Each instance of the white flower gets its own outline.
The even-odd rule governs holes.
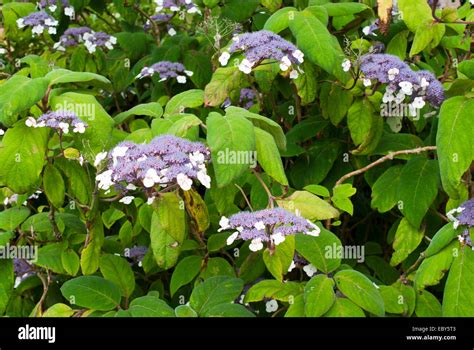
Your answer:
[[[56,34],[57,32],[56,28],[54,27],[48,27],[48,33],[51,34]]]
[[[235,240],[237,239],[239,232],[235,231],[237,232],[235,232],[227,238],[227,242],[226,240],[227,245],[232,245]]]
[[[126,196],[121,199],[118,201],[127,205],[128,205],[132,202],[135,197],[133,196]]]
[[[369,35],[371,31],[371,27],[369,26],[365,26],[362,30],[363,34],[367,36]]]
[[[69,17],[72,18],[73,18],[75,14],[74,7],[70,6],[69,7],[65,7],[64,10],[64,14]]]
[[[196,13],[200,13],[199,9],[196,7],[192,7],[186,11],[191,14]]]
[[[417,109],[420,109],[424,107],[425,106],[425,102],[423,98],[421,97],[416,97],[413,102],[413,104],[412,102],[413,106]]]
[[[259,251],[263,249],[263,244],[261,239],[259,238],[254,238],[256,239],[252,239],[250,246],[249,244],[249,249],[254,252],[255,252]]]
[[[239,66],[239,70],[243,72],[245,74],[250,74],[252,70],[253,63],[247,60],[248,59],[243,59],[240,64]]]
[[[177,82],[181,84],[185,84],[187,80],[186,77],[187,76],[178,75],[177,78]]]
[[[462,243],[466,240],[465,239],[462,235],[458,235],[457,237],[460,243]]]
[[[285,237],[286,238],[282,233],[276,233],[272,235],[271,234],[271,238],[276,246],[277,245],[278,245],[285,241]]]
[[[73,132],[77,133],[81,133],[81,134],[85,132],[85,127],[84,123],[76,123],[74,127]]]
[[[0,136],[3,136],[5,133],[6,132],[2,129],[0,129]]]
[[[149,169],[148,169],[143,180],[143,183],[146,188],[148,188],[153,187],[155,183],[159,183],[160,179],[155,169],[151,168]]]
[[[218,232],[220,232],[229,228],[230,228],[230,222],[228,218],[224,216],[220,219],[219,223],[220,227],[218,230]]]
[[[344,72],[348,72],[350,70],[351,66],[351,61],[349,59],[345,59],[342,63],[341,65],[343,69]]]
[[[402,103],[405,98],[405,95],[403,91],[401,90],[400,90],[395,97],[395,103],[398,104]]]
[[[112,176],[112,170],[108,170],[96,176],[96,181],[98,181],[99,182],[98,187],[101,189],[107,190],[108,189],[113,185]]]
[[[304,61],[304,53],[302,51],[298,50],[297,50],[292,53],[293,57],[297,59],[299,63],[303,63]]]
[[[108,153],[105,151],[103,152],[99,152],[96,156],[94,162],[94,166],[96,167],[106,158]]]
[[[304,272],[309,276],[307,277],[312,277],[317,271],[316,267],[314,265],[310,264],[307,265],[303,267]]]
[[[147,204],[150,205],[154,202],[155,197],[149,197],[147,200]]]
[[[28,117],[25,122],[25,125],[29,127],[36,127],[37,123],[36,125],[36,119],[32,117]]]
[[[69,133],[69,129],[70,125],[69,124],[64,122],[60,122],[58,125],[60,129],[61,129],[64,134],[68,134]]]
[[[280,69],[283,71],[287,71],[291,65],[291,62],[287,56],[283,56],[282,60],[281,58]]]
[[[192,152],[189,156],[190,161],[193,166],[196,166],[203,163],[205,160],[204,154],[198,151]]]
[[[95,44],[90,41],[89,42],[86,38],[84,45],[85,44],[86,47],[89,53],[94,53],[96,50],[96,44]],[[86,36],[85,34],[84,37]]]
[[[422,78],[420,84],[421,88],[423,88],[423,89],[429,86],[430,85],[428,81],[424,78]]]
[[[41,25],[37,25],[32,28],[32,33],[34,34],[38,34],[38,35],[43,33],[44,29],[45,28]]]
[[[0,55],[2,55],[6,53],[8,51],[4,48],[0,48]]]
[[[201,171],[197,172],[197,177],[200,183],[205,187],[209,189],[210,187],[211,179],[209,175],[204,171]]]
[[[413,86],[411,82],[405,81],[403,81],[399,83],[399,85],[401,89],[405,95],[412,95],[413,90]]]
[[[65,51],[65,49],[61,44],[61,42],[56,42],[53,46],[54,49],[60,51]]]
[[[111,39],[115,37],[111,37],[108,41],[105,42],[105,45],[107,49],[112,50],[113,48],[114,42],[113,44],[113,40]]]
[[[18,18],[16,22],[18,27],[19,29],[20,27],[20,29],[25,27],[24,21],[23,18],[19,18],[19,20]]]
[[[372,84],[370,79],[363,79],[363,85],[366,87],[370,87]]]
[[[306,232],[306,234],[311,236],[318,237],[320,234],[321,230],[317,225],[316,227],[315,225],[314,230]]]
[[[124,146],[117,146],[119,147],[115,147],[112,152],[113,164],[115,166],[119,157],[124,157],[128,149],[128,147]]]
[[[138,189],[136,188],[138,187],[133,184],[128,184],[126,187],[127,190],[131,190],[132,191]]]
[[[383,103],[386,103],[391,102],[395,100],[395,96],[393,95],[393,91],[387,88],[383,96],[383,100],[382,98]]]
[[[181,9],[180,8],[176,6],[172,6],[168,9],[171,9],[169,10],[173,12],[177,12]]]
[[[58,25],[58,21],[53,19],[47,18],[45,21],[45,25],[49,27],[53,27]]]
[[[54,4],[50,5],[48,8],[51,12],[55,12],[57,8],[58,7]]]
[[[254,224],[254,227],[258,230],[263,230],[265,229],[265,225],[262,221],[258,221],[258,222]]]
[[[175,36],[177,33],[175,29],[174,28],[170,28],[168,31],[168,34],[171,36]]]
[[[292,260],[290,265],[288,269],[288,272],[291,272],[296,266],[295,262]]]
[[[277,301],[272,299],[266,302],[266,312],[268,313],[272,313],[278,310],[278,303]]]
[[[193,183],[192,179],[191,179],[186,175],[181,173],[177,175],[176,179],[178,184],[181,188],[182,190],[186,191],[190,190]]]
[[[388,77],[390,81],[394,80],[397,74],[398,76],[399,72],[399,69],[397,68],[392,68],[388,70]]]
[[[299,74],[297,70],[292,70],[290,73],[289,77],[291,78],[289,79],[297,79],[299,76]]]
[[[228,63],[228,59],[229,61],[230,56],[229,52],[225,51],[221,54],[221,55],[218,60],[222,66],[226,66]]]
[[[183,72],[188,76],[190,77],[193,76],[194,73],[192,71],[186,70]]]

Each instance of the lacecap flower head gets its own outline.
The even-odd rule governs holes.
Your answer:
[[[220,227],[219,232],[226,230],[236,230],[227,238],[227,244],[230,245],[237,239],[250,240],[251,242],[249,249],[253,251],[258,251],[263,249],[263,243],[268,242],[277,245],[285,241],[286,236],[293,235],[300,233],[314,236],[318,236],[320,232],[320,228],[310,221],[300,216],[297,216],[290,212],[282,208],[274,208],[251,212],[242,212],[232,215],[230,218],[222,217],[219,223]]]
[[[74,112],[66,110],[59,110],[57,111],[51,111],[40,116],[37,120],[32,117],[28,117],[25,122],[28,127],[32,127],[36,128],[41,127],[48,127],[54,129],[59,132],[63,134],[69,134],[71,127],[73,133],[84,133],[86,129],[89,125],[77,117],[77,116]]]
[[[454,228],[456,229],[460,227],[464,229],[462,234],[458,236],[459,240],[464,243],[472,247],[473,247],[472,241],[470,235],[470,231],[473,226],[474,228],[474,198],[467,201],[462,204],[457,208],[453,209],[447,213],[447,216],[453,223]]]
[[[97,48],[107,49],[111,50],[117,42],[116,37],[107,34],[103,32],[94,32],[91,28],[87,27],[76,27],[67,29],[60,38],[58,42],[54,44],[54,48],[60,51],[65,51],[66,48],[78,46],[79,44],[83,44],[85,46],[89,53],[94,53]]]
[[[248,88],[244,88],[240,90],[239,103],[239,104],[242,108],[249,109],[254,105],[257,99],[257,93],[252,89]],[[232,105],[230,98],[227,98],[222,105],[223,108],[226,108]]]
[[[199,9],[192,0],[154,0],[157,6],[156,11],[157,12],[170,11],[168,12],[174,13],[181,12],[185,12],[190,14],[197,13],[201,14]]]
[[[445,99],[444,90],[442,85],[430,71],[413,71],[406,63],[402,61],[396,56],[385,54],[368,54],[361,57],[359,61],[360,65],[360,69],[364,76],[364,85],[370,86],[373,80],[383,84],[387,84],[385,93],[383,99],[383,103],[393,102],[400,105],[408,96],[410,103],[412,115],[416,115],[416,110],[424,107],[427,102],[436,107],[439,107]]]
[[[232,54],[236,52],[241,52],[245,58],[240,62],[239,69],[246,74],[250,74],[253,68],[257,66],[265,60],[274,60],[279,62],[281,71],[285,72],[290,71],[290,78],[295,79],[299,76],[299,65],[304,62],[304,54],[293,44],[287,41],[275,33],[266,30],[262,30],[251,33],[245,33],[234,37],[233,42],[228,51],[224,51],[219,58],[221,65],[226,66]]]
[[[178,83],[184,84],[187,80],[186,76],[192,76],[193,72],[185,69],[184,65],[180,63],[167,61],[161,61],[156,63],[149,67],[144,67],[141,71],[136,78],[139,79],[146,77],[150,77],[158,73],[160,80],[160,82],[167,80],[171,78],[176,78]]]
[[[38,9],[42,10],[46,9],[52,12],[55,12],[58,8],[58,6],[59,2],[62,6],[64,11],[64,14],[72,19],[73,19],[75,15],[75,11],[73,6],[70,4],[68,0],[60,0],[62,1],[54,0],[42,0],[37,3]]]
[[[138,144],[126,141],[119,144],[108,153],[104,152],[97,155],[94,165],[97,166],[106,161],[106,170],[96,176],[100,189],[107,190],[113,185],[125,193],[140,188],[144,189],[151,203],[154,197],[154,186],[165,187],[176,183],[183,191],[190,190],[195,178],[205,187],[210,188],[210,178],[207,174],[206,165],[210,158],[210,151],[205,145],[199,142],[193,142],[170,135],[163,135],[154,138],[149,144]],[[128,195],[123,203],[129,204],[134,197]]]
[[[56,28],[58,25],[58,21],[54,19],[51,15],[44,11],[40,11],[38,12],[32,13],[27,16],[20,18],[16,21],[17,25],[20,29],[27,27],[31,27],[33,36],[42,34],[46,29],[49,34],[56,34]]]

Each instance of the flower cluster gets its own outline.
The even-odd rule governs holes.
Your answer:
[[[73,133],[84,133],[86,128],[88,127],[87,123],[78,118],[74,112],[65,110],[60,110],[56,111],[51,111],[43,115],[36,120],[36,119],[32,117],[28,117],[25,122],[28,127],[32,127],[36,128],[41,127],[49,127],[58,131],[64,134],[68,134],[71,126],[73,129]]]
[[[58,42],[54,44],[54,48],[60,51],[64,51],[68,47],[74,47],[80,44],[84,44],[89,53],[94,53],[97,48],[106,48],[112,50],[117,41],[116,37],[107,34],[103,32],[95,32],[91,29],[87,27],[76,27],[67,29],[60,38]]]
[[[470,236],[470,230],[474,225],[474,198],[465,202],[458,207],[453,209],[447,213],[447,216],[453,223],[454,228],[456,229],[460,226],[464,228],[463,233],[458,236],[459,240],[469,246],[474,248],[474,246]]]
[[[45,11],[40,11],[38,12],[32,13],[27,16],[20,18],[16,21],[17,25],[20,29],[27,27],[31,27],[33,36],[42,34],[44,32],[45,28],[49,34],[56,34],[57,31],[56,28],[58,25],[58,21],[56,20]]]
[[[192,0],[155,0],[156,6],[157,4],[156,12],[161,12],[165,10],[176,13],[177,12],[186,12],[190,14],[197,13],[201,13],[198,7],[194,4]]]
[[[304,62],[304,54],[296,46],[274,33],[266,30],[262,30],[252,33],[245,33],[234,37],[233,42],[228,51],[224,51],[219,58],[221,65],[226,66],[232,53],[238,52],[242,52],[245,57],[241,62],[239,66],[239,70],[246,74],[250,74],[253,67],[257,66],[263,61],[268,59],[280,62],[280,67],[281,71],[286,72],[291,68],[290,75],[290,79],[296,79],[299,75],[298,70],[302,73],[298,66]],[[297,71],[294,67],[298,67]]]
[[[240,90],[239,105],[244,108],[248,110],[249,109],[255,104],[257,98],[257,94],[256,93],[253,89],[248,88],[244,88]],[[231,101],[230,98],[227,98],[222,105],[223,108],[227,108],[231,105]]]
[[[141,71],[136,78],[139,79],[146,77],[150,77],[154,75],[154,74],[158,74],[160,78],[160,82],[164,81],[171,78],[176,78],[178,83],[185,84],[187,80],[185,76],[192,76],[193,72],[185,69],[184,65],[180,63],[167,61],[161,61],[156,63],[149,67],[144,67]]]
[[[124,252],[124,256],[131,259],[141,267],[142,266],[142,262],[144,258],[148,251],[148,247],[144,246],[135,246],[131,248],[126,248]]]
[[[376,36],[378,35],[375,33],[374,32],[379,29],[380,20],[378,18],[375,22],[370,25],[366,26],[362,29],[363,34],[367,36],[371,35]]]
[[[297,253],[296,252],[288,270],[288,272],[290,272],[295,268],[302,268],[306,275],[311,278],[312,277],[316,274],[317,270],[315,266],[308,262],[305,258],[301,256]]]
[[[219,232],[225,230],[237,230],[227,238],[227,244],[231,245],[236,239],[251,240],[249,249],[253,251],[258,251],[263,249],[263,242],[270,242],[275,245],[282,243],[288,235],[293,235],[298,233],[302,233],[314,236],[318,236],[320,232],[320,228],[310,221],[300,216],[297,216],[282,208],[274,208],[270,209],[266,209],[254,212],[242,212],[232,215],[230,218],[222,217],[219,223],[220,227]]]
[[[383,84],[387,84],[386,90],[383,99],[383,103],[394,102],[398,104],[402,103],[406,97],[410,97],[410,109],[412,114],[416,116],[416,110],[424,107],[426,101],[436,107],[440,106],[445,98],[443,86],[430,71],[413,71],[406,63],[402,61],[396,56],[385,54],[368,54],[360,57],[360,69],[364,75],[364,86],[370,86],[373,80]]]
[[[171,14],[158,13],[150,17],[151,21],[149,20],[145,23],[144,28],[145,31],[149,31],[152,27],[154,23],[159,25],[160,24],[166,24],[173,18],[173,15]],[[176,32],[172,26],[168,25],[167,24],[168,29],[168,34],[172,35],[173,37],[176,33]]]
[[[95,176],[100,189],[107,190],[113,185],[125,193],[130,190],[132,191],[140,187],[144,188],[150,205],[153,201],[154,196],[153,189],[155,185],[165,187],[175,183],[184,191],[189,190],[193,183],[193,179],[197,179],[204,187],[210,188],[210,178],[207,174],[206,163],[210,158],[210,152],[206,146],[199,142],[193,142],[170,135],[163,135],[154,138],[149,144],[137,144],[125,141],[119,144],[108,153],[104,152],[98,154],[94,165],[98,166],[103,160],[107,160],[107,170]],[[122,197],[121,202],[128,204],[133,200],[133,196]]]
[[[47,8],[50,12],[55,12],[58,7],[58,0],[42,0],[37,3],[39,9],[42,10]],[[61,4],[62,4],[64,10],[64,14],[70,18],[73,19],[75,15],[75,11],[73,6],[71,5],[70,4],[68,0],[61,0]]]

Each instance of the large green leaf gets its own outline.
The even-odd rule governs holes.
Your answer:
[[[63,207],[65,192],[65,187],[64,180],[59,170],[55,166],[48,164],[44,170],[43,175],[43,185],[45,193],[49,201],[57,208]]]
[[[273,253],[266,249],[263,253],[263,259],[266,266],[269,271],[277,280],[282,281],[283,275],[287,273],[294,256],[295,246],[295,241],[294,236],[287,236],[285,241],[276,246]]]
[[[437,195],[438,191],[439,178],[439,174],[438,161],[425,158],[418,157],[410,160],[404,167],[401,173],[398,188],[398,195],[401,202],[401,211],[413,227],[419,228],[424,217]]]
[[[346,298],[337,298],[331,308],[324,316],[327,317],[365,317],[364,311],[358,306],[350,300]]]
[[[181,247],[186,237],[186,231],[185,212],[184,208],[181,204],[181,199],[174,193],[164,193],[160,198],[155,201],[156,207],[152,215],[151,222],[151,231],[150,236],[151,244],[151,248],[156,261],[159,267],[166,269],[173,267],[177,262],[181,249]]]
[[[436,140],[442,186],[452,199],[459,199],[461,194],[461,177],[470,166],[474,158],[474,144],[471,142],[474,137],[474,128],[472,124],[472,112],[474,109],[474,99],[459,96],[448,99],[444,102],[440,111],[439,122]]]
[[[396,266],[407,258],[418,246],[421,242],[424,236],[424,232],[413,226],[410,223],[406,218],[403,218],[399,224],[396,232],[393,244],[394,252],[391,259],[390,263],[392,266]]]
[[[12,126],[18,117],[18,114],[29,109],[44,97],[48,87],[48,79],[44,78],[31,79],[21,75],[14,75],[0,86],[0,122],[7,126]]]
[[[156,118],[161,117],[163,113],[163,108],[159,103],[155,102],[149,102],[151,103],[141,104],[136,106],[132,108],[127,111],[117,114],[114,118],[115,126],[125,121],[130,117],[136,115],[141,115],[148,116]]]
[[[401,172],[403,168],[402,166],[392,166],[385,171],[375,182],[372,187],[372,199],[371,204],[372,208],[377,209],[381,214],[390,210],[397,204],[398,200],[398,186]]]
[[[18,122],[14,127],[7,130],[3,138],[0,150],[0,181],[17,193],[23,193],[28,191],[34,186],[38,184],[45,159],[48,130],[45,128],[29,128],[22,122]]]
[[[442,317],[442,307],[438,299],[434,295],[429,292],[425,290],[426,291],[420,292],[417,297],[415,312],[417,317]]]
[[[115,285],[115,284],[103,278],[95,276],[81,276],[68,281],[62,285],[61,290],[62,295],[68,300],[71,305],[75,305],[96,310],[105,311],[111,310],[119,305],[120,301],[120,290]]]
[[[225,116],[212,112],[207,119],[207,139],[211,152],[212,160],[218,186],[221,187],[231,183],[246,171],[252,163],[252,158],[256,149],[254,127],[250,121],[243,117],[235,115]]]
[[[191,282],[199,273],[201,269],[202,261],[202,257],[192,255],[184,258],[177,265],[175,269],[171,278],[170,287],[170,293],[172,297],[179,288]]]
[[[131,302],[129,310],[133,317],[175,317],[175,313],[173,309],[164,301],[155,296],[146,296],[135,299]]]
[[[382,316],[385,314],[384,303],[383,299],[379,291],[367,277],[358,271],[352,270],[341,270],[334,277],[338,289],[353,302],[362,308],[378,316]]]
[[[101,83],[98,85],[105,87],[110,87],[111,83],[109,80],[101,75],[89,72],[76,72],[60,68],[62,69],[55,69],[48,73],[45,77],[48,81],[50,87],[57,84],[68,83],[77,83],[84,82]]]
[[[305,286],[304,296],[305,310],[305,315],[308,317],[317,317],[321,316],[327,312],[332,306],[335,302],[336,298],[334,291],[334,280],[329,278],[324,275],[317,275],[310,280]]]
[[[428,257],[438,253],[442,249],[448,245],[459,233],[454,228],[454,226],[452,222],[446,224],[439,230],[436,233],[432,238],[430,243],[427,249],[425,250],[424,255]]]
[[[278,148],[271,134],[257,127],[254,128],[255,134],[257,156],[258,162],[267,174],[278,182],[283,185],[288,186],[288,182]]]
[[[260,301],[266,298],[269,298],[286,302],[290,301],[291,298],[295,299],[296,297],[304,292],[304,288],[302,284],[295,282],[290,281],[284,282],[279,281],[275,280],[264,280],[257,283],[250,288],[245,295],[244,302],[255,302]]]
[[[425,25],[434,21],[431,13],[431,9],[427,1],[421,0],[398,0],[398,7],[404,22],[407,26],[412,32],[416,32],[419,28]]]
[[[206,85],[205,90],[205,102],[204,102],[206,106],[218,106],[222,104],[233,90],[239,89],[243,79],[244,74],[235,66],[230,67],[222,67],[217,69],[214,73],[210,82]]]
[[[169,115],[179,113],[183,113],[186,108],[195,108],[201,106],[204,102],[204,91],[197,89],[192,89],[181,93],[174,96],[170,99],[166,105],[165,111],[165,115]]]
[[[295,191],[292,195],[284,199],[276,200],[279,206],[293,212],[297,211],[298,209],[302,216],[310,220],[323,220],[337,217],[339,214],[338,210],[336,209],[327,202],[315,195],[307,191]]]
[[[7,259],[0,259],[0,279],[3,283],[0,283],[0,315],[3,315],[6,309],[13,291],[14,283],[14,277],[13,260]]]
[[[283,7],[274,13],[269,17],[265,23],[264,28],[266,30],[273,31],[274,33],[278,33],[289,27],[290,19],[294,18],[294,16],[297,11],[297,9],[293,7]]]
[[[31,211],[25,207],[21,207],[19,208],[11,208],[4,210],[0,212],[0,230],[11,231],[15,230],[20,224],[27,219]]]
[[[474,283],[474,251],[468,246],[463,246],[460,250],[458,256],[455,257],[445,285],[442,307],[442,312],[444,317],[472,317],[474,314],[474,291],[473,287]]]
[[[120,288],[122,296],[130,297],[135,288],[135,279],[134,274],[130,265],[127,260],[119,256],[111,254],[105,254],[100,259],[100,270],[104,278],[112,282]]]

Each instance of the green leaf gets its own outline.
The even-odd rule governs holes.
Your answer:
[[[390,261],[390,265],[395,266],[402,262],[418,247],[422,240],[424,235],[424,232],[415,227],[404,217],[399,224],[397,230],[395,234],[395,238],[393,244],[394,252]]]
[[[118,306],[120,302],[120,291],[112,282],[108,281],[103,278],[95,276],[82,276],[70,280],[64,283],[60,289],[63,296],[69,301],[71,305],[76,305],[87,308],[102,311],[106,311],[111,310]]]
[[[430,43],[433,39],[434,32],[433,28],[431,24],[427,24],[426,26],[420,27],[417,29],[415,35],[409,55],[411,57],[417,54],[425,49]]]
[[[302,12],[295,12],[293,21],[291,19],[289,25],[292,32],[297,41],[297,45],[304,53],[308,57],[310,61],[324,69],[328,73],[333,74],[340,79],[345,76],[341,68],[343,54],[339,46],[327,29],[320,21],[307,10]]]
[[[286,236],[285,241],[274,247],[273,255],[268,248],[263,253],[263,259],[266,266],[269,271],[277,280],[282,281],[283,275],[287,273],[294,256],[295,246],[295,241],[294,236]]]
[[[206,317],[255,317],[255,315],[242,305],[238,304],[219,304],[212,308],[207,312]]]
[[[65,192],[65,186],[63,178],[60,172],[54,165],[48,164],[44,170],[43,175],[43,185],[45,193],[48,199],[54,207],[59,208],[63,207]]]
[[[165,115],[170,115],[178,113],[183,113],[186,108],[195,108],[201,106],[204,102],[204,91],[197,89],[192,89],[178,94],[174,96],[170,99],[166,105],[165,111]]]
[[[210,149],[218,187],[222,187],[231,183],[241,175],[248,170],[255,150],[256,149],[254,127],[246,118],[240,116],[234,115],[224,117],[217,113],[211,112],[207,119],[207,141]]]
[[[398,0],[398,6],[399,10],[406,25],[412,32],[416,32],[420,28],[434,21],[431,13],[431,9],[427,1],[421,0]]]
[[[74,313],[73,309],[69,306],[65,304],[61,303],[57,303],[50,307],[43,313],[42,317],[71,317]]]
[[[331,232],[323,228],[322,228],[319,236],[318,237],[302,234],[296,234],[296,250],[307,260],[318,269],[325,273],[329,273],[337,269],[340,265],[341,261],[341,257],[337,254],[338,250],[342,248],[341,242],[338,237]]]
[[[191,282],[199,273],[201,269],[202,261],[202,257],[198,256],[188,256],[181,260],[177,265],[172,275],[170,285],[170,293],[172,297],[179,288]]]
[[[468,246],[463,246],[460,251],[457,257],[455,257],[448,276],[445,286],[442,307],[442,311],[443,317],[468,317],[474,315],[474,290],[472,287],[474,284],[474,251]]]
[[[301,105],[304,106],[309,104],[315,100],[317,96],[317,84],[316,73],[313,65],[306,61],[303,63],[301,67],[305,74],[301,74],[294,81],[298,94],[301,100]]]
[[[145,296],[133,300],[130,304],[129,312],[131,313],[133,317],[175,317],[175,311],[164,301],[154,296]]]
[[[165,193],[156,201],[157,205],[152,215],[151,224],[151,231],[150,235],[152,251],[158,266],[164,269],[168,269],[174,266],[177,262],[183,242],[186,237],[186,231],[185,212],[181,205],[181,199],[174,193]]]
[[[137,115],[144,116],[149,116],[155,118],[160,118],[163,114],[163,108],[159,103],[155,102],[150,102],[152,103],[141,104],[134,107],[127,111],[118,114],[114,117],[114,121],[115,125],[121,124],[126,121],[129,117]]]
[[[13,260],[7,259],[0,259],[0,279],[3,283],[0,283],[0,315],[4,314],[11,297],[13,291],[15,278],[14,273],[13,264]]]
[[[209,252],[215,252],[227,246],[226,242],[229,235],[226,231],[222,233],[215,233],[210,236],[209,237],[207,241],[207,247]]]
[[[111,87],[111,82],[106,78],[101,75],[89,72],[75,72],[65,69],[55,69],[48,73],[45,77],[48,81],[50,87],[57,84],[68,83],[91,82],[93,83],[96,82],[100,83],[99,86],[106,87]]]
[[[111,254],[106,254],[101,257],[99,265],[100,266],[100,270],[104,278],[114,283],[120,290],[122,296],[126,297],[130,297],[135,288],[135,277],[131,267],[127,260],[119,256]]]
[[[219,257],[213,257],[208,260],[207,265],[198,277],[205,280],[211,277],[217,276],[221,276],[236,277],[235,271],[233,267],[226,259]]]
[[[350,300],[345,298],[337,298],[330,310],[323,316],[328,317],[366,317],[362,309]]]
[[[370,103],[366,98],[361,100],[356,100],[348,110],[347,119],[348,126],[350,131],[351,135],[353,141],[356,146],[362,144],[371,132],[372,127],[373,129],[374,118],[380,118],[380,116],[375,116],[372,105]]]
[[[29,217],[30,211],[27,207],[20,207],[18,208],[11,208],[4,210],[0,212],[0,230],[11,231],[15,230],[24,221]]]
[[[260,301],[266,298],[269,298],[285,302],[289,302],[291,299],[295,300],[296,297],[304,292],[304,288],[302,284],[295,282],[288,281],[284,282],[273,280],[264,280],[257,283],[250,288],[245,295],[244,302],[255,302]]]
[[[366,4],[358,3],[351,3],[345,2],[347,3],[326,3],[321,5],[327,10],[328,15],[332,17],[339,16],[346,16],[355,14],[363,11],[370,8]]]
[[[77,275],[78,272],[80,267],[80,260],[78,255],[74,250],[70,249],[66,249],[62,251],[61,258],[61,262],[64,269],[68,275],[73,276]]]
[[[211,81],[206,85],[205,90],[205,94],[204,101],[205,106],[218,106],[222,104],[233,90],[237,90],[241,85],[244,79],[243,73],[239,70],[237,66],[233,66],[231,67],[222,67],[217,69],[212,76]]]
[[[441,107],[436,141],[442,186],[449,196],[454,199],[459,199],[461,192],[461,178],[471,164],[474,158],[474,146],[471,141],[474,137],[474,130],[471,119],[472,111],[474,108],[474,99],[469,99],[461,96],[457,96],[446,100]]]
[[[198,317],[198,314],[188,305],[179,305],[179,306],[175,308],[175,313],[176,317]]]
[[[237,115],[244,117],[253,123],[253,125],[271,134],[273,137],[279,149],[283,152],[286,148],[286,137],[281,127],[278,123],[271,119],[260,115],[255,113],[250,112],[242,108],[233,106],[229,106],[225,111],[226,112],[226,116]]]
[[[391,286],[379,286],[379,290],[384,302],[385,310],[387,313],[398,314],[402,314],[404,311],[403,300],[403,295],[395,287]]]
[[[295,191],[292,195],[284,199],[277,200],[278,205],[290,211],[295,212],[295,210],[299,210],[302,216],[312,221],[319,220],[325,220],[339,216],[339,212],[327,202],[313,194],[306,191]]]
[[[407,47],[409,31],[405,30],[398,33],[392,38],[387,47],[387,53],[393,55],[398,56],[403,61],[406,57]]]
[[[334,277],[338,289],[352,301],[365,310],[378,316],[382,316],[385,314],[384,303],[383,299],[379,291],[366,276],[359,272],[354,270],[341,270]]]
[[[428,286],[433,286],[439,284],[450,267],[454,258],[454,254],[458,254],[459,250],[459,243],[456,241],[446,247],[438,253],[425,259],[417,269],[414,279],[415,288],[419,291],[424,289]]]
[[[21,75],[13,75],[12,77],[2,84],[0,84],[0,122],[9,127],[13,125],[18,118],[18,114],[29,109],[42,99],[46,92],[48,87],[48,80],[44,78],[31,79]]]
[[[307,185],[309,186],[305,186],[304,189],[305,190],[314,194],[318,196],[325,197],[330,197],[330,193],[328,189],[326,187],[319,185]]]
[[[226,0],[223,8],[222,9],[222,16],[226,17],[235,22],[243,23],[250,18],[260,3],[260,0],[246,0],[244,3],[240,0]]]
[[[450,243],[459,233],[454,228],[453,223],[450,222],[446,224],[439,230],[436,233],[432,238],[430,243],[428,247],[424,253],[425,257],[429,257],[436,254]]]
[[[331,199],[335,206],[340,209],[345,211],[351,215],[353,215],[353,204],[349,198],[355,194],[357,190],[353,188],[351,184],[342,184],[334,188],[334,193]]]
[[[293,303],[290,303],[290,304],[286,313],[285,312],[285,317],[305,317],[305,307],[304,296],[305,295],[301,294],[293,298]]]
[[[326,313],[333,305],[336,299],[334,291],[334,280],[331,279],[324,275],[317,275],[310,280],[305,286],[304,294],[305,314],[308,317],[319,317]]]
[[[398,196],[398,187],[403,166],[399,165],[389,167],[376,181],[372,187],[372,196],[371,207],[378,210],[381,214],[387,212],[393,208],[397,203],[399,199]]]
[[[272,12],[273,12],[279,9],[282,5],[282,0],[260,0],[261,4]]]
[[[65,274],[66,272],[63,266],[62,259],[62,254],[65,249],[64,243],[50,243],[38,249],[38,255],[37,260],[34,264],[41,267],[46,268],[58,274]]]
[[[86,204],[90,203],[91,195],[93,191],[90,179],[85,169],[76,161],[72,161],[60,158],[55,161],[54,165],[61,170],[61,171],[65,176],[67,180],[67,191],[70,196],[75,199],[82,204]]]
[[[178,114],[169,117],[174,117],[175,120],[166,133],[173,135],[184,138],[193,138],[190,136],[188,136],[190,132],[195,127],[203,124],[201,120],[196,116],[192,114]]]
[[[257,156],[258,162],[266,173],[275,180],[284,186],[288,186],[288,182],[278,148],[271,134],[259,128],[255,127],[254,129],[255,135]]]
[[[89,242],[81,253],[81,270],[84,275],[90,275],[94,273],[98,270],[100,261],[101,249],[104,242],[104,229],[102,221],[99,217],[99,219],[95,218],[88,231],[89,235]]]
[[[438,175],[439,171],[437,160],[432,160],[425,158],[418,157],[410,160],[403,168],[400,177],[398,188],[398,195],[401,202],[401,211],[409,222],[416,228],[419,228],[424,217],[437,195],[439,179]]]
[[[14,127],[7,130],[3,138],[0,150],[0,182],[4,184],[16,193],[25,193],[33,187],[38,184],[43,167],[47,143],[48,130],[45,128],[29,128],[23,122],[19,122]]]
[[[404,309],[403,316],[411,316],[413,313],[415,309],[416,301],[416,293],[414,288],[401,282],[400,280],[397,280],[392,286],[398,290],[400,290],[399,291],[403,297],[403,305]]]
[[[201,316],[207,316],[210,311],[215,307],[222,304],[229,304],[239,296],[243,288],[243,281],[239,279],[222,276],[215,276],[217,277],[212,277],[206,280],[195,287],[190,297],[189,305]]]
[[[425,290],[417,295],[417,299],[415,311],[417,317],[442,317],[442,308],[440,303],[434,295],[429,292]]]
[[[294,18],[294,16],[297,11],[297,9],[293,7],[283,7],[271,15],[266,21],[263,29],[271,31],[277,34],[287,28],[288,28],[289,24],[291,18]]]

